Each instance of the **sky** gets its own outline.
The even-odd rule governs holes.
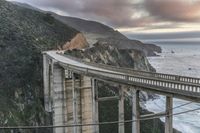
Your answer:
[[[157,34],[180,33],[199,33],[200,36],[200,0],[13,0],[20,2],[29,4],[41,9],[55,12],[60,15],[63,15],[98,21],[113,27],[123,33],[129,36],[136,34]]]

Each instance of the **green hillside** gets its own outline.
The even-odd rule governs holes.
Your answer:
[[[42,58],[41,51],[55,49],[57,49],[68,41],[79,32],[67,26],[56,20],[48,14],[43,14],[39,12],[30,9],[19,7],[3,0],[0,0],[0,126],[11,125],[41,125],[45,123],[45,125],[49,118],[48,115],[44,113],[43,109],[43,105],[42,70]]]

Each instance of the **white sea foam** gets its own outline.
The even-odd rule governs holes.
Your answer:
[[[167,44],[163,45],[163,44],[159,46],[161,46],[163,50],[163,53],[158,57],[150,57],[149,60],[152,65],[156,68],[157,72],[159,72],[171,74],[175,74],[187,76],[198,77],[200,78],[200,45],[195,44],[193,45],[189,45],[183,44],[185,45],[176,44],[172,45],[172,44],[167,45]],[[173,127],[177,129],[183,133],[200,133],[200,111],[196,111],[194,112],[193,112],[176,116],[173,119]],[[164,111],[165,107],[165,97],[161,96],[160,97],[159,99],[158,99],[147,101],[146,106],[147,109],[154,112],[159,112]],[[193,103],[186,106],[181,107],[174,110],[174,113],[176,113],[192,109],[199,108],[200,104],[198,103]],[[174,107],[181,105],[185,103],[188,103],[188,101],[184,101],[179,99],[174,99]],[[160,120],[164,121],[164,117]]]

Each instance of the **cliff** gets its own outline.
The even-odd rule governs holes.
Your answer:
[[[99,63],[111,65],[115,66],[128,67],[138,70],[155,71],[151,65],[149,63],[146,57],[142,52],[138,50],[122,49],[118,49],[118,48],[108,44],[104,44],[100,43],[97,42],[97,43],[93,45],[93,47],[83,50],[75,50],[77,49],[66,51],[66,54],[69,54],[76,57],[81,58],[86,61]]]
[[[80,49],[83,49],[89,47],[89,45],[86,39],[82,33],[78,33],[73,39],[72,37],[72,40],[63,45],[61,49],[64,50]]]
[[[118,49],[137,50],[142,52],[146,55],[144,56],[154,56],[157,54],[155,53],[160,53],[162,52],[161,48],[153,44],[144,44],[140,41],[136,40],[123,39],[113,38],[100,38],[99,40],[98,38],[98,43],[101,44],[107,44],[117,47]]]

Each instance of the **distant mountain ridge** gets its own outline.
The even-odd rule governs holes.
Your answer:
[[[89,33],[98,34],[110,37],[115,37],[121,39],[126,39],[128,38],[119,32],[110,27],[99,22],[88,20],[86,20],[78,18],[66,16],[62,16],[55,14],[53,14],[54,17],[64,23],[65,23],[70,26],[84,33]]]
[[[159,53],[162,51],[160,47],[153,44],[147,44],[140,42],[142,41],[128,39],[128,38],[119,32],[110,27],[95,21],[84,20],[79,18],[69,17],[57,15],[58,14],[53,13],[52,15],[57,19],[66,24],[80,31],[84,34],[87,39],[91,44],[96,44],[94,43],[99,42],[100,44],[103,42],[114,46],[120,49],[133,49],[142,51],[147,56],[155,56],[156,54],[155,52]]]
[[[143,51],[146,56],[154,56],[162,51],[160,47],[153,44],[145,44],[137,40],[131,40],[126,37],[126,36],[110,27],[95,21],[86,20],[78,18],[66,16],[62,16],[52,12],[46,12],[26,4],[13,2],[16,4],[34,10],[39,10],[37,11],[44,12],[50,14],[55,18],[60,21],[70,26],[83,33],[87,40],[90,45],[92,45],[99,41],[102,42],[113,45],[120,49],[134,49]]]

